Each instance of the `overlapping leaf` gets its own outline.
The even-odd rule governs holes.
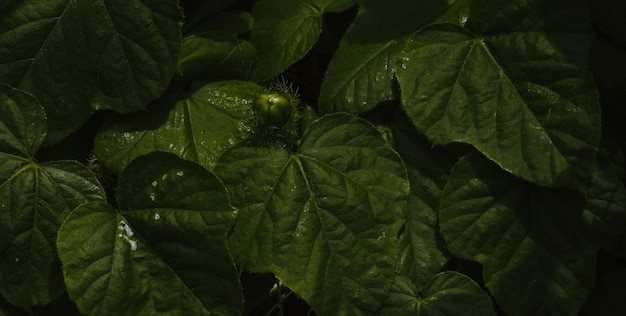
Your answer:
[[[581,1],[557,1],[521,0],[517,1],[487,0],[464,0],[452,2],[438,2],[433,4],[413,3],[400,10],[386,3],[377,10],[376,1],[364,3],[357,19],[340,44],[339,49],[331,62],[320,96],[321,112],[343,111],[364,112],[385,101],[399,97],[416,127],[434,143],[464,142],[472,145],[503,168],[521,177],[540,185],[570,187],[582,190],[589,176],[600,134],[600,113],[596,93],[588,67],[588,54],[591,35],[585,4]],[[420,12],[414,19],[406,18],[413,12]],[[390,29],[378,25],[394,25]],[[395,23],[381,23],[391,20]]]
[[[584,206],[584,199],[571,191],[543,188],[514,177],[476,154],[462,159],[454,168],[442,196],[439,217],[440,228],[448,248],[454,255],[482,263],[485,283],[492,295],[508,315],[575,315],[581,307],[594,282],[596,257],[598,248],[581,219]]]
[[[69,294],[83,314],[90,315],[235,315],[242,312],[242,296],[238,276],[226,245],[226,234],[234,219],[234,212],[222,183],[212,174],[193,162],[184,161],[171,154],[153,153],[134,160],[120,177],[118,196],[120,213],[107,204],[97,203],[86,204],[73,211],[60,229],[57,243]]]
[[[90,201],[101,201],[105,199],[103,190],[93,174],[85,167],[75,162],[67,161],[36,163],[32,157],[45,138],[46,118],[43,109],[32,95],[5,85],[0,85],[0,254],[0,293],[11,303],[27,310],[36,305],[45,305],[61,295],[64,290],[55,244],[58,229],[69,212],[80,204]]]
[[[471,315],[482,316],[495,315],[491,300],[488,294],[481,289],[477,284],[468,277],[454,272],[444,272],[434,276],[425,287],[423,291],[419,291],[409,279],[401,276],[396,276],[390,297],[386,302],[382,314],[391,316],[398,315],[435,316],[461,316]]]
[[[238,36],[249,32],[252,22],[249,14],[224,14],[211,16],[210,23],[204,26],[183,38],[177,72],[187,77],[193,77],[245,79],[249,73],[256,56],[256,50],[251,43]]]
[[[455,1],[428,1],[418,2],[407,0],[389,2],[389,1],[377,0],[373,1],[362,1],[357,18],[340,43],[339,47],[331,62],[320,92],[320,112],[325,113],[330,113],[338,111],[357,112],[363,112],[373,108],[378,104],[398,97],[394,91],[394,77],[404,37],[434,20],[447,9],[448,4]]]
[[[168,98],[159,103],[154,110],[147,114],[139,114],[123,119],[115,119],[106,124],[97,136],[95,142],[95,148],[98,158],[110,169],[119,173],[133,158],[155,151],[160,151],[173,153],[184,159],[197,162],[209,170],[214,167],[219,157],[223,152],[237,143],[249,137],[253,122],[253,113],[251,105],[255,97],[265,89],[253,82],[233,81],[225,81],[207,84],[199,87],[188,97],[181,93],[174,93]]]
[[[85,0],[52,0],[45,3],[35,0],[27,0],[13,6],[9,12],[1,16],[0,25],[0,81],[14,85],[35,95],[43,105],[50,120],[48,142],[57,142],[81,125],[94,109],[106,108],[122,112],[127,112],[145,108],[146,103],[160,95],[168,83],[175,69],[180,42],[181,16],[177,1],[131,0],[99,1]]]
[[[256,4],[252,13],[255,20],[255,24],[251,36],[251,41],[259,52],[259,57],[252,71],[251,79],[257,81],[274,78],[289,66],[302,58],[313,46],[317,41],[322,30],[322,15],[326,12],[338,12],[344,10],[353,4],[353,0],[330,1],[322,0],[263,0]]]
[[[435,143],[464,142],[471,144],[502,167],[523,178],[540,185],[582,188],[588,177],[600,136],[599,109],[596,92],[587,66],[590,37],[589,26],[583,22],[587,17],[583,3],[558,1],[548,4],[538,1],[520,1],[514,4],[502,1],[471,1],[470,23],[477,33],[470,33],[459,27],[439,26],[424,29],[413,36],[407,44],[398,78],[405,107],[414,124]]]
[[[278,144],[241,144],[227,151],[220,160],[215,170],[226,185],[240,211],[229,241],[235,257],[243,267],[256,272],[274,272],[283,283],[304,298],[319,314],[376,314],[391,287],[398,252],[397,237],[408,195],[408,183],[404,166],[396,153],[392,150],[374,127],[364,121],[345,114],[336,114],[324,117],[312,124],[304,135],[300,149],[296,152],[290,152]]]
[[[402,157],[407,166],[411,189],[407,222],[399,240],[400,244],[399,274],[408,277],[415,285],[419,291],[440,271],[448,259],[449,255],[445,248],[437,227],[439,201],[450,170],[455,161],[452,155],[440,148],[435,150],[423,139],[417,133],[405,117],[392,125],[394,146]]]

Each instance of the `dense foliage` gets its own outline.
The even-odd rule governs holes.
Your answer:
[[[7,0],[0,2],[0,315],[608,315],[626,308],[622,284],[626,283],[626,190],[624,186],[624,103],[626,87],[626,37],[622,31],[626,5],[619,1],[547,0],[211,0]]]

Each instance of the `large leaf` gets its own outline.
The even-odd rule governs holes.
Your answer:
[[[455,1],[426,1],[418,2],[410,0],[395,1],[391,2],[382,0],[362,1],[357,18],[340,43],[339,47],[331,62],[320,92],[320,112],[329,113],[338,111],[357,112],[364,112],[382,102],[397,98],[394,94],[394,78],[401,47],[405,36],[431,22],[446,10],[448,4]]]
[[[238,276],[226,245],[226,234],[234,219],[234,210],[220,181],[212,174],[193,162],[184,161],[171,154],[154,153],[139,158],[129,165],[120,178],[118,193],[120,213],[107,204],[97,203],[86,204],[73,211],[60,229],[57,243],[69,295],[85,315],[235,315],[242,312],[242,296]]]
[[[115,118],[107,122],[95,139],[95,150],[98,157],[107,167],[118,173],[134,158],[155,151],[171,152],[182,158],[199,163],[209,170],[213,169],[219,157],[223,152],[237,143],[249,137],[253,124],[253,113],[251,105],[257,95],[265,90],[253,82],[235,81],[226,81],[207,84],[200,87],[190,96],[179,93],[172,93],[169,98],[163,100],[149,113],[142,113],[126,118]]]
[[[455,272],[444,272],[434,276],[425,287],[423,291],[419,291],[410,280],[401,276],[396,276],[390,297],[386,302],[382,314],[391,316],[398,315],[432,316],[466,316],[470,315],[483,316],[495,315],[491,300],[488,294],[481,289],[477,284],[468,277]]]
[[[232,14],[225,13],[211,16],[209,23],[183,38],[178,65],[177,72],[186,77],[192,78],[198,76],[213,78],[222,78],[245,79],[249,73],[257,53],[253,45],[239,36],[250,31],[252,20],[248,13]]]
[[[600,131],[600,114],[596,91],[588,67],[588,53],[591,35],[584,4],[579,1],[552,1],[528,0],[522,1],[479,0],[471,2],[470,24],[477,33],[472,33],[459,26],[437,25],[426,28],[414,34],[406,44],[402,64],[397,73],[405,109],[417,128],[435,143],[465,142],[471,144],[488,157],[518,176],[541,185],[571,187],[581,189],[587,181],[599,141]]]
[[[180,41],[181,14],[176,0],[116,0],[112,1],[96,0],[53,0],[47,1],[27,0],[15,5],[0,21],[0,80],[30,92],[40,100],[50,119],[48,142],[57,142],[81,125],[94,109],[104,108],[124,112],[144,109],[147,102],[161,94],[175,70]]]
[[[47,122],[44,110],[43,109],[36,98],[25,92],[5,84],[0,84],[0,152],[5,155],[9,154],[26,158],[33,157],[45,138]],[[0,165],[4,161],[0,160]]]
[[[226,185],[240,211],[229,240],[234,256],[244,268],[257,272],[274,272],[283,283],[310,303],[318,314],[376,314],[391,287],[398,252],[397,237],[408,195],[409,186],[406,176],[406,170],[397,154],[390,148],[377,130],[370,124],[346,114],[336,114],[323,117],[312,124],[304,135],[300,149],[296,152],[290,152],[281,145],[243,143],[229,150],[222,156],[215,170]]]
[[[437,226],[439,201],[450,170],[455,162],[452,155],[441,148],[434,149],[430,144],[417,134],[405,117],[391,125],[394,144],[407,166],[409,178],[411,185],[411,192],[406,226],[400,236],[400,243],[399,274],[408,277],[415,285],[420,292],[429,280],[441,270],[448,259],[449,255],[445,248]]]
[[[344,10],[353,4],[353,0],[330,1],[326,0],[263,0],[256,3],[252,12],[255,23],[251,36],[251,42],[259,52],[259,57],[252,71],[251,79],[257,81],[270,79],[283,72],[286,68],[300,59],[310,50],[317,41],[322,30],[322,15],[326,12],[335,12]]]
[[[483,274],[486,286],[499,304],[508,315],[575,315],[581,307],[594,282],[596,257],[598,248],[581,220],[584,204],[584,199],[573,191],[542,188],[515,177],[475,154],[462,159],[453,169],[442,196],[439,217],[440,228],[449,249],[454,255],[479,262],[483,265]]]
[[[64,289],[55,244],[58,229],[69,212],[80,204],[89,201],[101,201],[105,199],[104,192],[93,174],[85,167],[75,162],[63,161],[38,164],[31,157],[44,139],[46,122],[44,112],[37,100],[27,93],[0,84],[0,254],[0,293],[11,303],[27,310],[36,305],[46,305],[63,293]]]

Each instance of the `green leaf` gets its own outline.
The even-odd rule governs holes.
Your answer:
[[[155,151],[161,151],[173,153],[184,159],[196,162],[208,169],[212,170],[221,154],[237,143],[249,137],[253,124],[252,102],[258,94],[263,92],[264,88],[252,82],[236,81],[224,81],[211,83],[201,86],[189,96],[181,93],[170,93],[168,98],[161,100],[152,111],[125,118],[113,118],[106,123],[95,138],[95,151],[99,159],[105,166],[118,173],[131,161],[137,157]]]
[[[23,308],[27,308],[37,305],[44,305],[59,297],[64,291],[55,244],[58,229],[68,213],[80,204],[90,201],[105,201],[105,193],[90,170],[78,163],[70,161],[62,161],[39,164],[17,157],[9,158],[0,152],[0,160],[6,160],[0,168],[0,228],[0,252],[4,253],[0,260],[0,291],[5,298],[12,303]]]
[[[33,0],[22,1],[0,20],[0,40],[3,44],[0,48],[0,82],[8,83],[34,94],[43,105],[50,120],[47,142],[56,143],[80,126],[95,109],[112,109],[122,112],[134,111],[145,108],[146,103],[161,94],[174,73],[180,43],[181,13],[176,0],[157,1],[153,0],[118,0],[112,1],[94,0],[53,0],[44,2]]]
[[[330,113],[339,111],[356,112],[364,112],[373,108],[379,103],[397,98],[394,80],[397,62],[400,57],[400,50],[405,36],[429,23],[439,14],[445,10],[448,4],[455,1],[426,1],[418,2],[410,0],[393,1],[371,0],[362,2],[358,15],[353,24],[341,41],[338,49],[330,63],[326,76],[322,84],[320,95],[320,113]]]
[[[477,154],[461,159],[453,169],[442,196],[439,217],[440,230],[447,243],[448,249],[456,256],[476,261],[483,265],[483,274],[486,286],[507,315],[575,315],[581,307],[594,282],[596,257],[598,250],[581,219],[584,203],[583,197],[573,191],[552,189],[537,186],[510,175]]]
[[[516,175],[539,185],[569,187],[582,190],[588,179],[600,137],[600,113],[597,94],[588,67],[588,53],[591,35],[584,6],[580,2],[560,1],[544,5],[543,1],[484,1],[471,2],[471,26],[480,33],[472,33],[459,26],[437,25],[423,29],[413,35],[404,48],[404,55],[397,72],[404,108],[417,128],[436,144],[459,142],[471,144],[489,158]]]
[[[25,92],[5,84],[0,84],[0,155],[4,155],[9,154],[24,157],[32,157],[40,146],[45,137],[47,123],[45,113],[43,109],[36,98]],[[0,167],[4,163],[0,161]]]
[[[5,85],[0,85],[0,251],[0,294],[13,304],[27,310],[36,305],[46,305],[63,294],[64,290],[55,244],[58,229],[69,212],[80,204],[90,201],[101,201],[105,199],[104,191],[92,173],[81,164],[69,161],[61,161],[38,164],[32,160],[32,156],[38,149],[45,136],[46,117],[42,108],[34,97],[24,92]]]
[[[250,15],[244,13],[237,15],[224,13],[224,14],[212,16],[210,23],[194,33],[183,38],[177,72],[187,77],[202,76],[216,78],[246,78],[256,58],[256,50],[253,45],[239,36],[249,31],[252,23]]]
[[[154,153],[139,158],[132,162],[121,176],[118,191],[120,213],[107,204],[97,203],[85,204],[73,211],[60,229],[57,243],[69,295],[84,315],[239,315],[244,307],[238,276],[226,245],[226,234],[234,219],[234,211],[222,184],[214,175],[195,163],[182,160],[171,154]]]
[[[226,185],[240,211],[229,240],[234,256],[243,267],[255,272],[274,272],[283,283],[303,298],[320,314],[376,314],[391,287],[398,252],[397,237],[408,196],[409,185],[402,161],[371,124],[346,114],[327,115],[312,124],[303,137],[301,146],[297,152],[290,152],[278,144],[241,143],[228,151],[222,156],[215,170]]]
[[[333,1],[315,0],[263,0],[256,3],[252,12],[254,19],[254,25],[251,35],[251,42],[259,52],[258,59],[252,70],[251,79],[255,81],[267,80],[275,77],[291,65],[302,58],[313,46],[319,38],[322,28],[322,15],[326,12],[332,12],[344,10],[352,4],[352,0]]]
[[[411,194],[409,200],[409,210],[407,216],[407,223],[399,239],[401,252],[399,260],[399,274],[408,277],[416,285],[419,292],[435,274],[440,271],[448,260],[449,255],[438,232],[437,222],[439,202],[443,188],[446,183],[449,172],[455,161],[450,153],[440,148],[434,148],[418,135],[409,122],[399,121],[392,125],[394,145],[406,164],[411,185]]]
[[[488,294],[481,289],[479,285],[463,274],[452,272],[444,272],[436,275],[432,278],[421,293],[409,279],[401,276],[395,278],[391,293],[385,304],[382,315],[449,316],[461,316],[473,315],[480,316],[495,315],[491,300]]]

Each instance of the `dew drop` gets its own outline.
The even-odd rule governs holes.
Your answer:
[[[161,177],[162,180],[166,180],[167,178],[167,174],[163,174]]]
[[[156,194],[154,193],[150,193],[149,198],[150,196],[151,201],[155,201],[156,199]]]
[[[156,187],[158,183],[157,181],[154,181],[150,184],[154,187]]]
[[[182,171],[178,171],[180,172],[176,172],[176,175],[180,177],[184,176],[184,172]]]
[[[154,216],[155,221],[156,220],[159,220],[160,218],[160,216],[157,212]]]
[[[131,240],[128,238],[125,239],[129,242],[129,244],[130,246],[133,251],[137,249],[137,245],[136,241]]]
[[[15,260],[15,262],[19,262],[20,259],[16,257]]]
[[[128,224],[123,220],[121,220],[118,229],[124,231],[125,233],[126,234],[120,233],[119,232],[118,237],[122,237],[125,241],[129,243],[131,250],[136,250],[137,248],[137,242],[129,238],[134,235],[134,233]]]
[[[120,222],[120,226],[118,226],[119,229],[123,229],[126,233],[127,236],[133,236],[134,234],[132,230],[129,225],[128,226],[124,220],[123,220],[121,221]]]

